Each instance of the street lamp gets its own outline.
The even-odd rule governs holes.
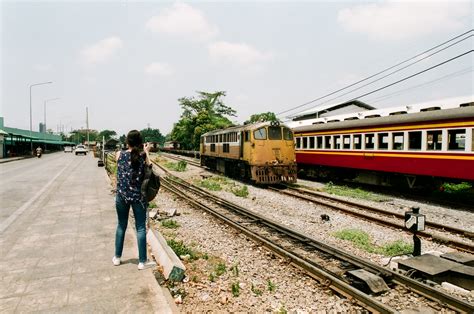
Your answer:
[[[46,106],[47,102],[61,99],[59,98],[50,98],[52,99],[48,99],[44,101],[44,119],[43,126],[46,134],[47,127],[46,126]]]
[[[49,82],[45,82],[33,84],[29,85],[29,89],[30,95],[29,93],[30,99],[30,138],[31,148],[31,152],[33,155],[33,151],[32,134],[32,95],[31,90],[32,92],[32,87],[35,86],[49,84],[54,83],[51,81],[47,81]]]

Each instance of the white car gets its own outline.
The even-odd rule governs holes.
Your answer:
[[[75,151],[75,155],[77,155],[82,154],[87,155],[87,150],[85,146],[83,145],[77,145]]]
[[[64,146],[64,152],[66,153],[70,152],[71,154],[73,151],[72,146]]]

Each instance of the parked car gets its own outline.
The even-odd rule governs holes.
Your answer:
[[[82,154],[87,155],[87,150],[85,146],[83,145],[77,145],[75,151],[75,155]]]
[[[66,153],[70,153],[68,152],[72,153],[73,151],[73,150],[72,146],[64,146],[64,152]]]

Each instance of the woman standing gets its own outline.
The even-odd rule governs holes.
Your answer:
[[[128,150],[117,153],[116,157],[117,161],[117,182],[116,209],[118,221],[115,240],[115,254],[112,260],[115,266],[120,265],[124,242],[124,239],[127,227],[130,207],[132,207],[135,219],[135,224],[137,232],[137,237],[139,257],[138,269],[141,270],[145,268],[145,264],[147,260],[146,235],[147,203],[143,198],[141,194],[141,186],[143,178],[145,164],[150,164],[148,154],[151,146],[147,143],[144,148],[144,153],[140,153],[143,143],[140,132],[136,130],[132,130],[127,135],[126,142],[128,146]]]

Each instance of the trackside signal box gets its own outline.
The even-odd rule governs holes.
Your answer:
[[[420,231],[424,231],[425,229],[425,215],[420,214],[419,212],[419,208],[417,207],[412,207],[412,211],[409,211],[405,212],[405,227],[411,231],[414,232]]]

